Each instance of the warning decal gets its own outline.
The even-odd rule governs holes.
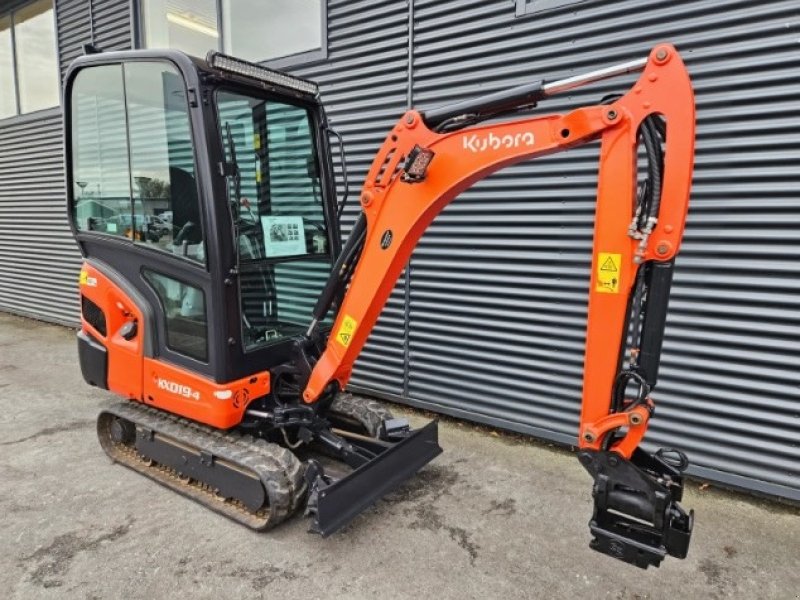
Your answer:
[[[601,270],[604,271],[618,272],[617,265],[611,255],[607,255],[607,257],[601,266]]]
[[[97,279],[89,276],[87,271],[81,270],[79,277],[79,285],[84,286],[97,287]]]
[[[336,340],[345,347],[348,347],[356,330],[357,326],[357,321],[348,315],[345,315],[336,335]]]
[[[597,278],[595,290],[602,293],[611,293],[615,294],[619,293],[621,263],[621,254],[617,253],[608,253],[600,252],[598,256],[597,265],[598,263]]]

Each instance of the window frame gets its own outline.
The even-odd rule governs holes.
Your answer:
[[[0,125],[4,126],[8,124],[20,123],[37,118],[44,114],[59,110],[62,103],[62,98],[60,92],[55,105],[27,112],[21,112],[21,102],[19,80],[19,73],[15,14],[22,9],[29,5],[33,4],[38,0],[17,0],[0,12],[0,17],[9,17],[11,21],[10,33],[11,37],[12,67],[12,75],[14,88],[15,114],[0,118]],[[54,75],[58,83],[58,88],[61,92],[61,60],[59,44],[58,14],[57,1],[51,0],[53,20],[54,44],[54,53],[56,61],[56,71]]]
[[[312,49],[279,57],[260,59],[255,62],[272,68],[283,69],[296,66],[312,64],[328,59],[328,0],[320,0],[321,5],[320,18],[320,48]],[[130,0],[133,25],[133,39],[135,48],[147,48],[144,18],[145,11],[143,5],[148,0]],[[222,4],[223,0],[215,0],[215,4],[217,20],[217,29],[219,33],[219,41],[217,51],[224,52],[224,36]]]
[[[69,217],[74,236],[80,241],[84,239],[108,241],[113,244],[122,244],[180,261],[204,272],[208,272],[209,268],[207,229],[200,184],[196,179],[195,183],[198,195],[198,205],[203,236],[204,252],[205,258],[202,262],[182,255],[171,253],[152,244],[140,242],[134,239],[107,232],[81,229],[77,228],[74,216]],[[122,74],[124,109],[126,117],[125,126],[127,137],[126,141],[129,175],[131,181],[130,198],[132,221],[136,218],[134,208],[136,200],[134,196],[130,140],[125,72],[124,66],[133,62],[150,63],[162,63],[168,65],[180,75],[186,92],[186,105],[189,130],[192,141],[192,147],[196,147],[196,139],[187,84],[180,65],[168,58],[153,58],[143,57],[127,61],[107,63],[103,66],[119,66]],[[73,169],[69,168],[73,175],[66,184],[72,188],[68,195],[68,211],[73,216],[77,206],[77,200],[74,193]],[[81,66],[73,77],[72,83],[68,91],[71,95],[81,70],[95,68],[91,66]],[[71,134],[66,141],[69,147],[66,160],[73,161],[72,142]],[[198,156],[193,152],[193,162],[196,175],[199,171]],[[71,115],[65,115],[65,127],[67,118],[72,121]]]
[[[515,18],[530,16],[552,10],[586,2],[586,0],[516,0],[516,7]]]
[[[290,99],[268,90],[259,90],[258,96],[255,89],[239,85],[234,81],[230,81],[223,85],[215,88],[211,105],[215,123],[215,133],[224,148],[223,134],[219,108],[218,95],[225,92],[293,106],[304,110],[307,116],[318,170],[321,178],[324,167],[320,145],[322,133],[319,123],[314,117],[314,104],[298,99]],[[256,271],[263,268],[273,268],[279,265],[307,261],[327,262],[332,270],[337,257],[335,233],[335,227],[326,227],[326,237],[328,244],[328,253],[305,254],[262,258],[250,261],[242,261],[238,255],[239,249],[237,245],[234,250],[237,254],[237,263],[241,272],[248,271]],[[240,338],[240,347],[244,356],[251,356],[289,342],[291,338],[281,337],[248,346],[245,342],[244,324],[241,318],[238,331]],[[236,286],[238,314],[244,315],[244,298],[242,290],[243,277],[239,276]],[[334,209],[330,211],[328,204],[323,201],[322,206],[325,224],[338,222]],[[324,320],[319,324],[323,327],[331,328],[334,323]]]

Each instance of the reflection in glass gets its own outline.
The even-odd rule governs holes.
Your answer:
[[[217,95],[217,107],[227,162],[236,161],[240,175],[238,185],[233,177],[229,178],[229,194],[234,206],[239,254],[243,338],[247,349],[300,334],[307,327],[313,305],[324,284],[331,267],[330,253],[312,124],[307,110],[299,106],[221,90]]]
[[[164,63],[142,63],[125,64],[130,154],[137,241],[202,262],[204,258],[203,238],[195,175],[194,160],[186,94],[182,77],[174,68]]]
[[[14,27],[17,61],[17,71],[20,100],[20,112],[25,113],[52,107],[59,104],[59,85],[53,5],[52,0],[41,0],[24,6],[14,13]]]
[[[240,238],[240,257],[243,262],[274,257],[327,254],[327,230],[325,222],[315,146],[309,115],[305,108],[286,103],[221,90],[216,96],[226,158],[230,162],[235,157],[240,175],[238,191],[231,177],[229,194],[238,205],[237,213]]]
[[[321,48],[322,7],[320,0],[222,0],[224,52],[250,61],[262,61],[291,55]]]
[[[110,65],[84,69],[77,74],[72,90],[71,116],[73,181],[75,186],[74,197],[75,222],[78,229],[122,236],[129,234],[131,217],[129,171],[126,141],[125,114],[121,65]]]
[[[178,49],[195,56],[204,57],[209,50],[219,50],[219,35],[217,27],[217,19],[216,0],[144,0],[142,5],[146,44],[147,48],[169,48]],[[265,10],[262,5],[260,11]]]
[[[170,349],[190,357],[203,361],[207,361],[207,322],[205,304],[205,298],[202,290],[161,274],[146,270],[142,273],[157,295],[164,311],[167,336],[166,344]]]
[[[9,16],[0,18],[0,118],[5,118],[17,114],[15,91],[13,57],[11,27],[11,19]]]
[[[72,88],[71,122],[75,222],[79,230],[119,235],[161,250],[200,262],[206,261],[186,94],[183,79],[176,69],[165,62],[132,62],[124,65],[109,65],[84,68],[77,75]]]

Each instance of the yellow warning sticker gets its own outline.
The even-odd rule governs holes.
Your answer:
[[[357,327],[357,321],[348,315],[345,315],[336,335],[336,340],[345,347],[348,347],[353,337]]]
[[[79,286],[84,286],[97,287],[97,278],[89,276],[87,271],[81,270],[79,277]]]
[[[595,291],[603,293],[611,293],[615,294],[619,293],[620,278],[622,261],[621,260],[621,254],[617,253],[608,253],[600,252],[598,256],[597,265],[597,277]]]

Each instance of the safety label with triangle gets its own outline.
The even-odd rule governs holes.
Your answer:
[[[336,335],[336,340],[345,347],[348,347],[351,342],[357,326],[357,321],[348,315],[345,315],[339,328]]]
[[[613,258],[613,255],[605,255],[607,256],[606,260],[602,263],[601,268],[602,271],[618,272],[618,267]]]
[[[615,294],[619,293],[621,269],[622,262],[620,253],[611,253],[599,252],[597,260],[597,273],[595,291],[603,293],[610,293]]]

